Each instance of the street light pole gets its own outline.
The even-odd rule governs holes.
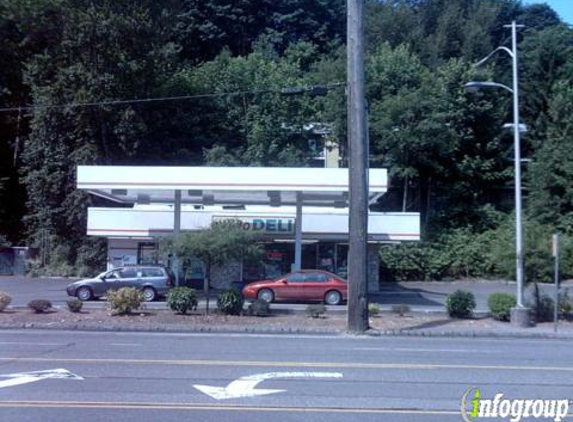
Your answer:
[[[517,298],[516,302],[517,308],[524,309],[523,300],[523,289],[525,280],[524,275],[524,265],[522,233],[522,207],[521,174],[520,118],[519,111],[518,65],[517,54],[517,26],[514,20],[511,25],[512,37],[513,98],[513,109],[514,121],[513,130],[514,134],[515,190],[515,209],[516,215],[515,219],[516,229],[516,271],[517,293]]]
[[[364,71],[363,26],[363,0],[347,0],[347,45],[348,133],[349,161],[349,241],[348,264],[348,301],[347,328],[350,332],[361,333],[368,329],[367,289],[368,265],[367,238],[368,210],[368,192],[366,163],[368,150],[366,144],[366,113]]]
[[[515,196],[515,229],[516,233],[515,237],[516,281],[517,286],[516,307],[511,310],[511,321],[514,325],[525,327],[530,325],[529,314],[529,310],[523,305],[523,292],[525,280],[524,271],[523,239],[522,216],[521,166],[521,155],[520,134],[521,130],[519,110],[518,62],[517,41],[517,28],[524,25],[517,25],[514,20],[511,25],[503,26],[511,28],[512,36],[512,46],[511,50],[503,46],[499,47],[483,59],[478,62],[478,66],[486,62],[492,55],[498,51],[504,51],[509,54],[512,59],[512,88],[496,82],[469,82],[464,86],[469,89],[494,88],[502,88],[512,93],[513,99],[513,121],[514,143],[514,174]]]

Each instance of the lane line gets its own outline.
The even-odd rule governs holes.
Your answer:
[[[142,345],[143,344],[133,343],[109,343],[110,346],[123,347],[141,347]]]
[[[0,345],[8,345],[29,346],[65,346],[69,344],[67,343],[45,343],[37,342],[39,343],[31,342],[0,342]]]
[[[500,351],[491,351],[487,350],[483,351],[478,349],[463,349],[449,348],[451,349],[443,348],[442,349],[436,348],[437,349],[429,348],[416,348],[394,347],[357,347],[350,350],[363,351],[388,351],[411,352],[430,352],[461,353],[486,354],[506,354],[506,352]]]
[[[148,403],[126,402],[87,402],[65,401],[0,401],[0,408],[80,408],[103,409],[162,410],[184,410],[225,411],[273,412],[294,413],[307,412],[318,413],[363,414],[404,414],[427,415],[460,415],[460,410],[434,410],[399,408],[355,408],[333,407],[317,407],[259,406],[223,405],[213,405],[198,403]]]
[[[35,358],[1,357],[0,361],[13,363],[30,362],[40,363],[47,362],[53,363],[98,364],[123,364],[146,365],[171,365],[194,366],[269,367],[301,367],[361,369],[399,369],[406,370],[410,369],[421,370],[456,369],[511,371],[526,371],[563,372],[573,372],[573,366],[566,366],[492,365],[462,364],[398,363],[368,363],[346,362],[310,362],[266,361],[206,360],[168,360],[136,359],[108,359],[96,358],[92,359],[72,358]]]

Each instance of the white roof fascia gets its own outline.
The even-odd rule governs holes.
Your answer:
[[[180,167],[158,166],[77,166],[77,188],[89,190],[110,189],[189,190],[264,191],[340,192],[348,190],[348,168],[285,168],[263,167]],[[369,193],[384,193],[387,189],[387,169],[369,169]]]

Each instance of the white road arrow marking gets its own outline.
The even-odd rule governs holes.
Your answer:
[[[9,387],[39,381],[45,379],[64,379],[83,380],[83,378],[65,369],[61,368],[57,369],[10,374],[0,375],[0,378],[10,378],[0,382],[0,388]]]
[[[203,385],[194,385],[195,388],[217,400],[235,398],[252,397],[262,395],[272,394],[286,391],[287,390],[267,389],[255,389],[256,385],[265,380],[273,378],[342,378],[344,374],[333,372],[270,372],[242,377],[237,380],[233,381],[226,387],[218,387]]]

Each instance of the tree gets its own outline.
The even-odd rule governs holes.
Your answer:
[[[322,121],[322,101],[309,95],[285,96],[280,94],[284,87],[298,87],[311,85],[310,70],[319,56],[315,45],[305,42],[290,45],[283,57],[278,57],[269,44],[265,43],[258,44],[254,52],[244,57],[234,57],[225,51],[214,60],[197,66],[188,66],[176,74],[168,83],[170,92],[174,89],[196,95],[205,94],[205,98],[200,98],[178,110],[181,118],[176,123],[185,125],[186,131],[172,141],[178,144],[173,151],[180,151],[179,155],[199,164],[221,165],[274,166],[305,166],[314,153],[310,140],[318,136],[308,128],[312,122],[329,123]],[[206,158],[198,156],[203,151]]]
[[[22,179],[27,191],[27,214],[25,219],[30,244],[39,243],[40,234],[47,230],[60,243],[68,246],[61,251],[69,251],[64,259],[71,263],[76,261],[77,252],[85,237],[86,208],[90,200],[75,188],[75,167],[80,164],[131,164],[161,157],[161,145],[154,139],[150,139],[148,126],[153,124],[149,107],[135,105],[51,106],[78,103],[99,103],[113,100],[150,97],[159,81],[168,76],[176,57],[177,49],[170,40],[168,17],[155,1],[101,0],[86,3],[82,0],[62,0],[57,15],[60,23],[51,35],[55,42],[27,62],[25,76],[35,107],[30,113],[30,132],[25,140],[22,155]]]
[[[528,213],[536,220],[543,224],[549,224],[566,233],[571,233],[573,225],[573,186],[571,182],[573,178],[573,149],[570,144],[573,137],[573,85],[569,79],[556,83],[554,90],[554,95],[550,102],[549,115],[549,121],[546,138],[534,156],[528,180],[531,191],[528,201]]]
[[[520,45],[520,61],[522,70],[520,75],[522,118],[530,129],[528,137],[534,143],[533,147],[539,147],[543,142],[548,122],[548,112],[550,99],[553,94],[553,88],[556,82],[571,77],[573,65],[573,30],[564,25],[559,25],[546,28],[539,31],[528,31]]]
[[[380,48],[371,58],[368,69],[372,79],[368,85],[370,109],[371,147],[372,165],[390,169],[390,175],[398,186],[403,186],[402,210],[407,212],[412,190],[417,194],[417,207],[422,213],[423,222],[437,224],[442,230],[446,226],[482,225],[482,220],[488,216],[480,209],[490,202],[496,203],[493,189],[509,179],[511,162],[505,158],[510,142],[504,138],[501,129],[505,113],[504,101],[485,93],[476,97],[467,95],[462,86],[465,82],[473,79],[474,74],[467,63],[457,60],[446,62],[430,73],[407,48],[399,47],[395,49],[386,46]]]
[[[283,0],[279,1],[265,0],[183,0],[181,10],[176,19],[176,40],[183,48],[183,57],[195,64],[210,61],[226,50],[233,56],[246,56],[254,51],[254,47],[259,40],[264,39],[271,43],[276,50],[282,53],[292,44],[302,41],[310,42],[318,46],[323,53],[342,43],[345,31],[345,0]]]
[[[260,258],[262,251],[261,245],[257,243],[255,235],[242,229],[236,220],[231,219],[214,222],[208,229],[191,232],[185,232],[175,237],[162,239],[162,244],[161,248],[165,251],[171,251],[182,260],[187,258],[196,258],[201,260],[205,266],[204,291],[206,299],[206,312],[209,313],[209,298],[211,270],[214,265],[220,266],[239,260]]]

